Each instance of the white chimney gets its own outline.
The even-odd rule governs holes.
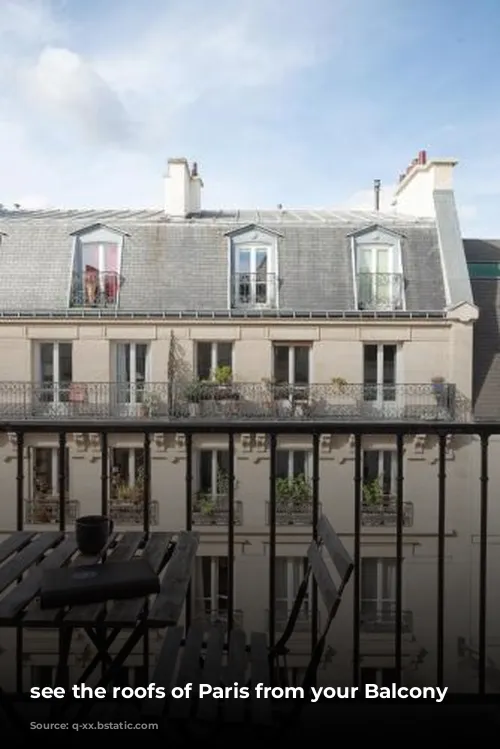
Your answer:
[[[398,213],[430,218],[435,216],[434,192],[440,190],[453,190],[453,170],[457,163],[456,159],[448,158],[432,159],[428,161],[426,151],[420,151],[417,158],[412,161],[404,173],[400,177],[399,183],[394,192],[393,206]]]
[[[201,190],[203,183],[198,173],[197,165],[193,163],[193,170],[190,169],[186,158],[173,158],[168,160],[167,173],[165,179],[165,213],[173,217],[184,218],[189,215],[195,213],[199,213],[201,209]]]

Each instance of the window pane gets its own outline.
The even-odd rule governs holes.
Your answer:
[[[377,598],[377,559],[373,558],[362,559],[361,576],[361,595],[362,599],[373,600]]]
[[[275,568],[276,572],[275,576],[276,588],[276,598],[287,599],[287,592],[288,594],[287,585],[287,574],[288,570],[287,565],[287,559],[281,557],[275,559]]]
[[[217,345],[217,367],[232,367],[232,343],[220,342]]]
[[[55,478],[53,475],[52,464],[52,448],[34,448],[34,465],[33,469],[34,497],[49,496],[53,493],[54,482]]]
[[[147,363],[147,356],[148,348],[147,344],[136,344],[135,350],[136,352],[136,360],[135,364],[136,370],[136,384],[141,384],[145,382],[147,373],[146,371]]]
[[[276,472],[277,478],[289,478],[289,452],[284,450],[277,450],[276,455]]]
[[[384,495],[390,495],[392,491],[392,482],[394,469],[395,459],[395,454],[391,451],[384,451],[383,454],[383,483],[382,481]]]
[[[251,254],[249,250],[238,250],[237,253],[237,272],[242,273],[251,273]]]
[[[199,379],[206,380],[210,378],[212,369],[212,362],[211,358],[212,354],[212,343],[200,342],[197,345],[197,354],[196,358],[197,364],[197,378]]]
[[[59,380],[61,384],[67,384],[72,382],[72,343],[59,343]]]
[[[201,451],[200,454],[200,491],[209,493],[212,492],[212,461],[213,459],[211,451]]]
[[[364,384],[373,385],[377,384],[377,358],[378,350],[376,345],[364,345]]]
[[[274,378],[277,383],[289,383],[289,347],[285,346],[274,346]]]
[[[42,343],[40,347],[41,380],[43,384],[52,384],[54,379],[54,346],[50,343]]]
[[[383,381],[384,385],[394,385],[396,380],[396,345],[385,345],[383,348]]]
[[[293,348],[295,353],[294,370],[294,384],[309,384],[309,365],[310,347],[297,346]]]
[[[141,485],[144,480],[144,476],[145,456],[143,448],[135,448],[134,453],[135,466],[134,467],[135,475],[134,477],[135,485]]]
[[[306,475],[306,451],[297,450],[293,452],[293,476]]]
[[[382,595],[384,599],[395,599],[395,587],[396,565],[395,559],[384,559],[381,570],[382,574]]]
[[[379,474],[379,452],[372,450],[363,451],[363,479],[364,483],[368,483],[378,478]]]
[[[257,275],[261,277],[266,275],[268,270],[268,255],[266,250],[257,250],[256,255],[256,271]]]

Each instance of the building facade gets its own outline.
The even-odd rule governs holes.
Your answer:
[[[132,529],[142,524],[144,447],[140,429],[141,420],[258,418],[331,420],[422,421],[422,431],[404,442],[404,639],[405,681],[414,684],[434,683],[437,528],[437,445],[426,433],[426,421],[469,419],[473,392],[473,331],[477,317],[452,187],[453,160],[428,160],[423,151],[399,181],[392,213],[323,210],[209,211],[201,207],[202,179],[182,158],[169,161],[163,211],[2,211],[0,217],[0,410],[3,420],[52,418],[56,421],[115,419],[138,420],[138,434],[110,436],[107,468],[111,514],[118,529]],[[363,679],[390,681],[394,657],[396,451],[393,437],[368,435],[363,439],[362,578],[361,594]],[[266,435],[241,434],[235,444],[235,591],[238,623],[250,630],[267,627],[269,447]],[[194,615],[224,621],[227,607],[228,438],[207,433],[194,437],[193,484],[195,492],[192,522],[202,535],[192,591]],[[457,680],[457,637],[474,638],[470,607],[478,592],[471,571],[473,523],[471,509],[478,494],[470,476],[477,455],[468,440],[447,441],[448,508],[446,521],[447,605],[447,678]],[[277,628],[283,627],[300,583],[311,533],[311,437],[290,435],[278,439],[276,606]],[[186,454],[184,436],[158,433],[151,441],[151,525],[168,531],[185,527]],[[57,433],[29,435],[24,448],[25,526],[46,529],[59,522],[59,444]],[[353,546],[353,439],[332,433],[320,436],[320,504],[349,550]],[[69,525],[77,516],[100,511],[102,466],[99,435],[72,433],[65,448],[66,513]],[[331,645],[322,672],[329,683],[349,683],[352,612],[349,593],[331,632]],[[5,534],[15,527],[16,452],[12,435],[0,447],[0,482],[4,490],[0,527]],[[39,683],[53,677],[56,644],[50,635],[35,631],[25,646],[29,679]],[[309,608],[305,605],[288,664],[296,677],[304,669]],[[75,668],[90,656],[84,637],[74,657]],[[127,679],[143,678],[132,660]]]

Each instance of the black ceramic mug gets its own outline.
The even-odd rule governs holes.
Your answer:
[[[92,556],[100,554],[106,545],[114,527],[113,521],[108,517],[100,515],[93,515],[89,516],[84,516],[76,520],[76,540],[79,551],[84,555],[88,555]]]

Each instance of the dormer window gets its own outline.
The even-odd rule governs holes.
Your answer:
[[[121,284],[123,280],[120,274],[123,239],[123,234],[103,227],[95,227],[77,235],[75,241],[70,306],[77,307],[97,308],[116,307],[118,303]]]
[[[404,285],[401,255],[401,237],[390,231],[376,227],[353,235],[353,261],[355,273],[355,287],[356,305],[359,310],[381,311],[400,310],[404,309]]]
[[[229,233],[230,251],[230,303],[233,308],[242,309],[276,308],[278,304],[277,243],[277,234],[258,227],[248,227]]]

